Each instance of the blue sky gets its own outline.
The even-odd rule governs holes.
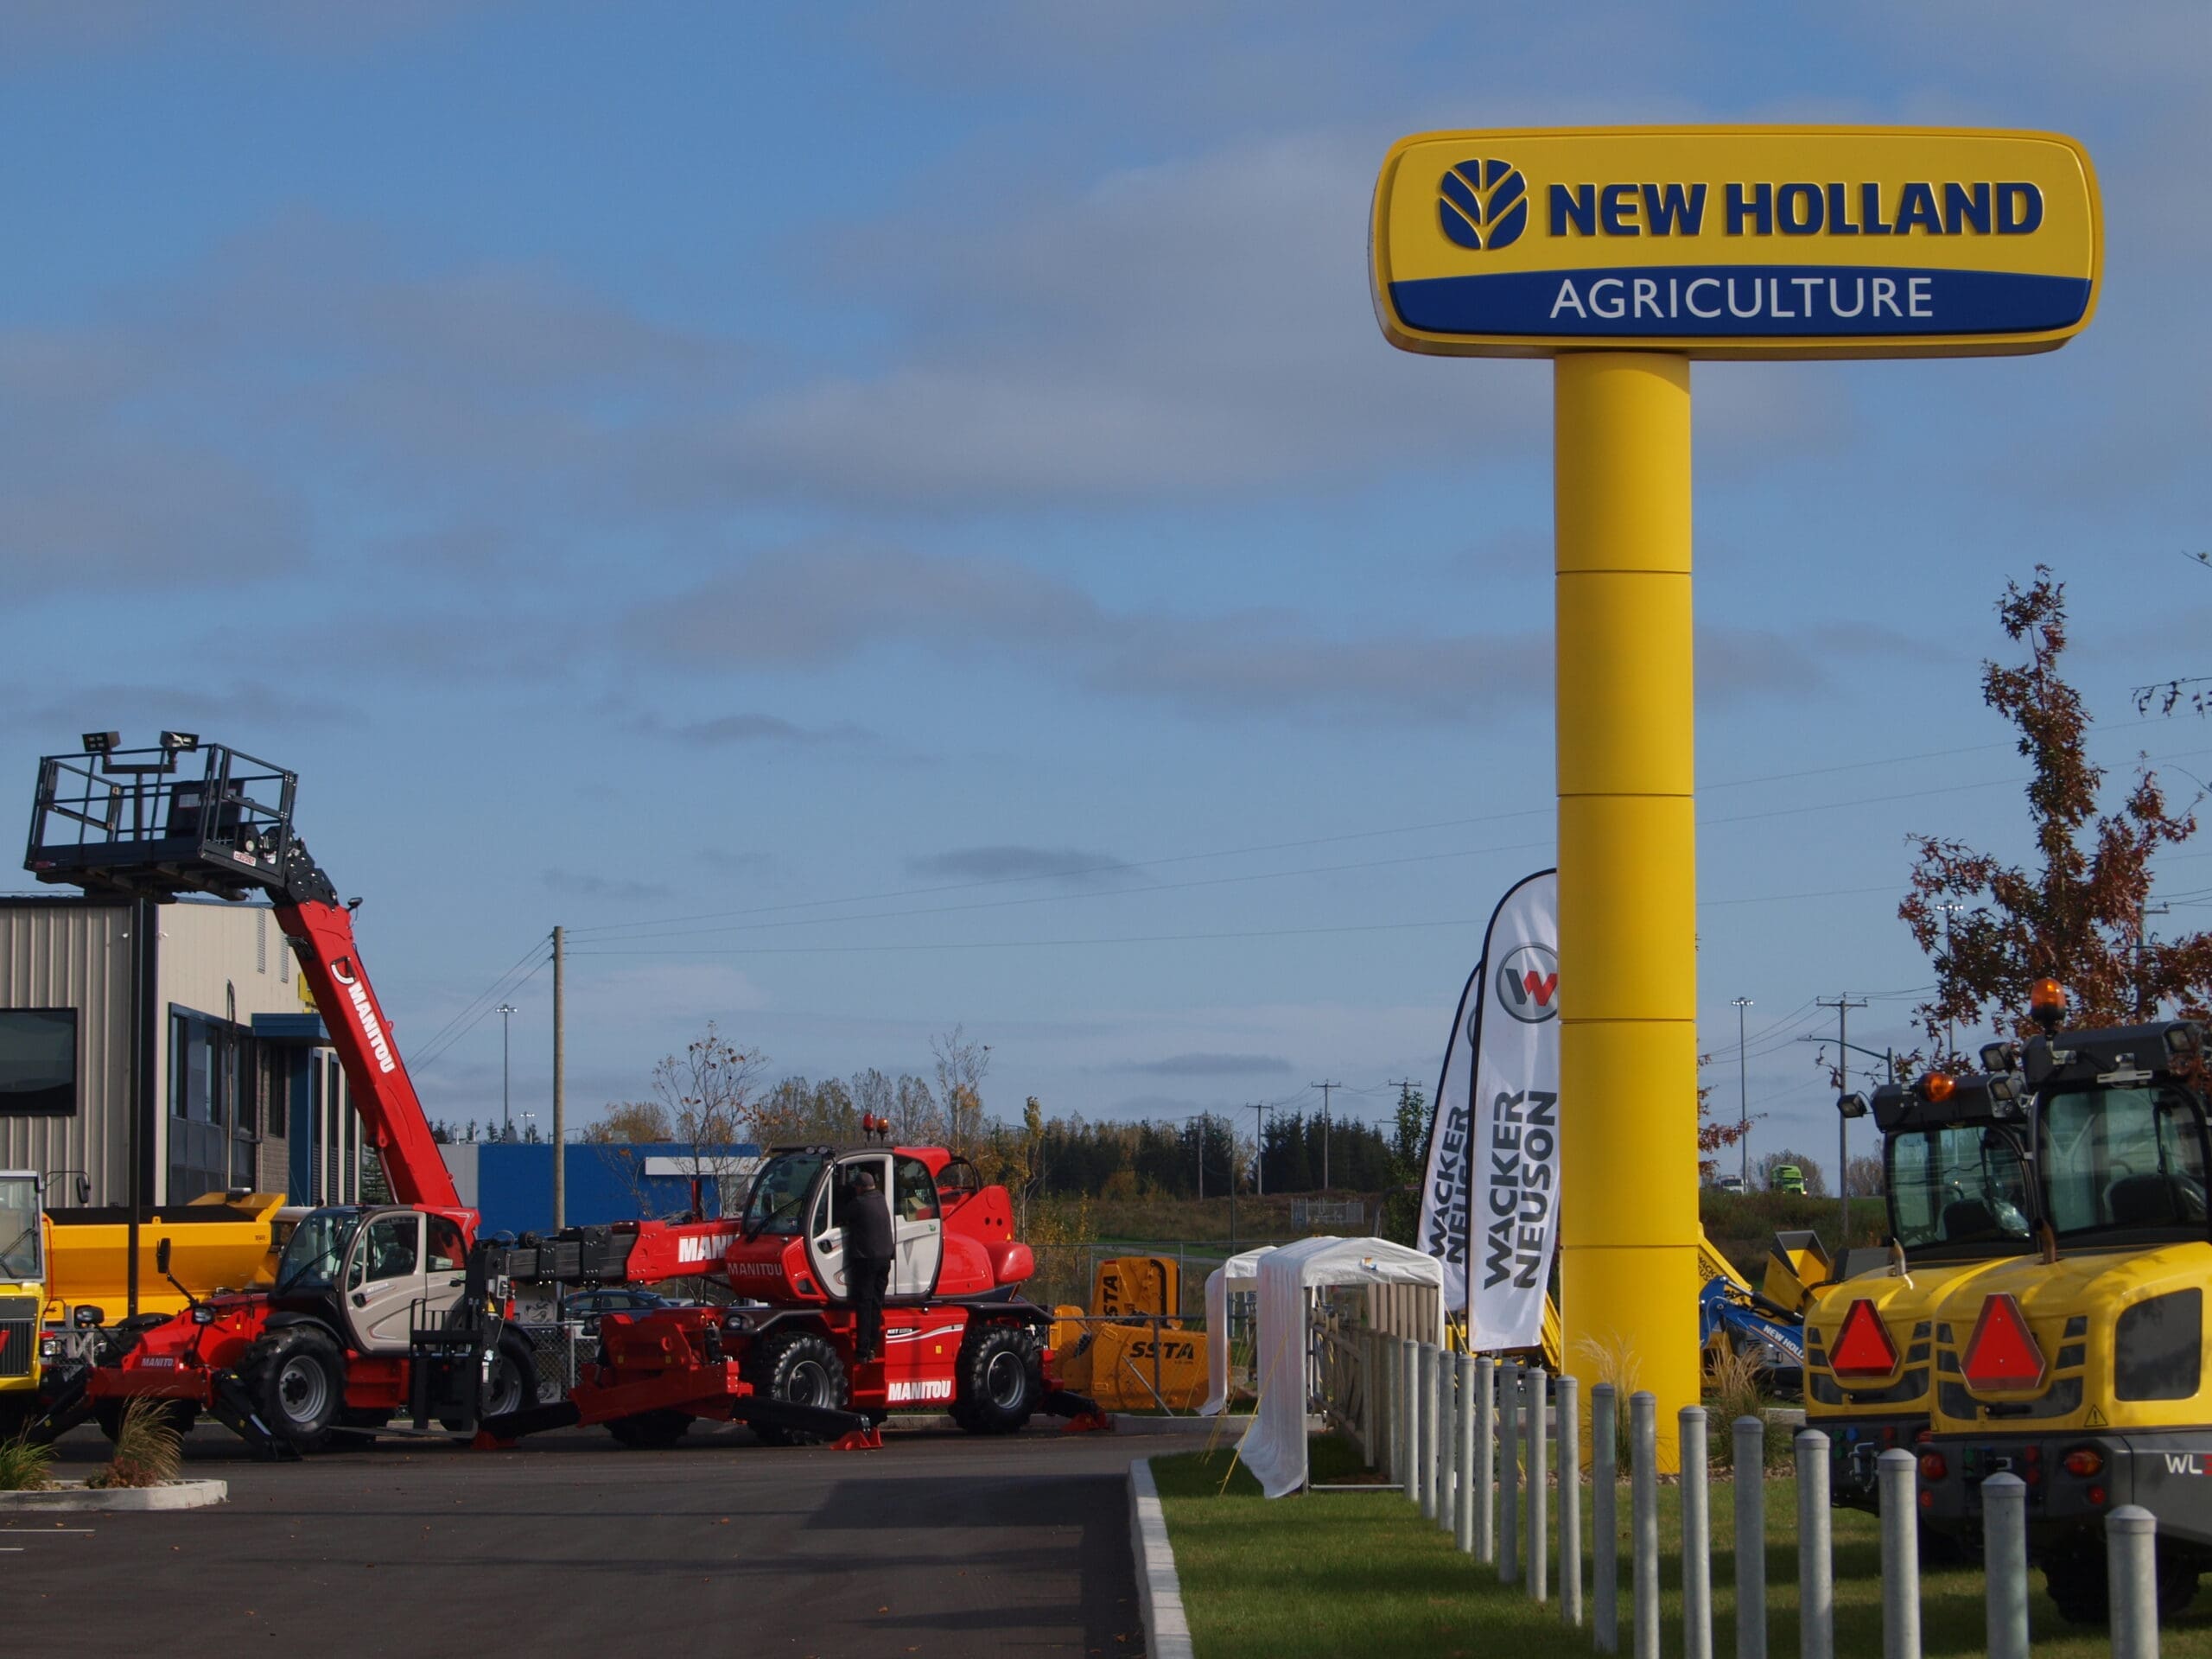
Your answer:
[[[303,830],[361,913],[365,951],[411,1052],[433,1112],[461,1119],[497,1109],[500,1024],[471,1006],[556,922],[572,928],[571,1111],[587,1118],[713,1019],[785,1071],[926,1071],[931,1034],[959,1022],[992,1046],[991,1106],[1175,1117],[1345,1081],[1338,1108],[1379,1116],[1396,1077],[1428,1080],[1496,894],[1550,856],[1549,384],[1541,365],[1417,360],[1383,346],[1365,296],[1363,224],[1375,167],[1397,134],[1443,126],[1825,119],[2058,128],[2087,143],[2108,208],[2107,284],[2094,327],[2056,357],[1968,362],[1704,366],[1696,371],[1704,1035],[1732,1062],[1736,995],[1750,995],[1756,1145],[1834,1146],[1810,998],[1872,994],[1853,1038],[1903,1044],[1927,968],[1893,917],[1915,830],[2018,848],[2019,765],[1974,690],[2003,579],[2049,559],[2069,582],[2101,755],[2212,775],[2212,727],[2135,718],[2131,685],[2212,668],[2207,512],[2203,213],[2212,20],[2199,5],[1544,6],[1267,4],[83,6],[0,4],[0,208],[13,257],[0,265],[0,778],[92,728],[194,727],[300,771]],[[513,992],[518,1101],[547,1091],[550,1011],[543,973]],[[2212,887],[2212,867],[2182,857],[2164,891]]]

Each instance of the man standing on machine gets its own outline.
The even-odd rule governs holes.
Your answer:
[[[872,1173],[863,1170],[856,1175],[846,1209],[844,1230],[848,1281],[857,1319],[855,1357],[858,1363],[868,1363],[881,1357],[883,1323],[882,1310],[895,1251],[895,1238],[888,1205]]]

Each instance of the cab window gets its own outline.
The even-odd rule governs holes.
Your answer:
[[[415,1215],[378,1217],[371,1223],[366,1248],[367,1277],[372,1282],[413,1274],[417,1270],[419,1222]]]
[[[2059,1093],[2046,1100],[2041,1116],[2043,1172],[2050,1221],[2061,1238],[2098,1231],[2126,1232],[2167,1228],[2202,1236],[2207,1221],[2205,1154],[2202,1126],[2196,1109],[2180,1091],[2107,1087]]]
[[[433,1216],[427,1218],[430,1270],[434,1272],[459,1270],[463,1265],[466,1251],[459,1225],[448,1217]]]
[[[900,1155],[895,1160],[896,1217],[900,1221],[931,1221],[939,1218],[938,1200],[935,1182],[926,1165],[918,1159]]]

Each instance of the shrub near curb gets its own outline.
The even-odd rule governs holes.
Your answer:
[[[32,1441],[24,1433],[0,1441],[0,1491],[34,1491],[44,1490],[50,1483],[49,1472],[54,1452],[50,1445]]]
[[[113,1456],[108,1465],[86,1481],[86,1486],[103,1489],[146,1488],[168,1484],[176,1479],[181,1468],[181,1437],[169,1415],[167,1403],[143,1395],[129,1401],[119,1422]]]

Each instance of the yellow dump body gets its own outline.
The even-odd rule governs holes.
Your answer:
[[[272,1283],[279,1211],[287,1201],[281,1193],[250,1193],[232,1200],[215,1193],[188,1205],[153,1209],[139,1224],[138,1311],[173,1314],[187,1306],[187,1300],[157,1268],[157,1253],[162,1239],[170,1241],[169,1275],[198,1297],[219,1289],[241,1289]],[[66,1324],[75,1308],[87,1304],[100,1308],[105,1323],[123,1318],[128,1305],[130,1251],[127,1211],[113,1208],[48,1211],[45,1324]]]

